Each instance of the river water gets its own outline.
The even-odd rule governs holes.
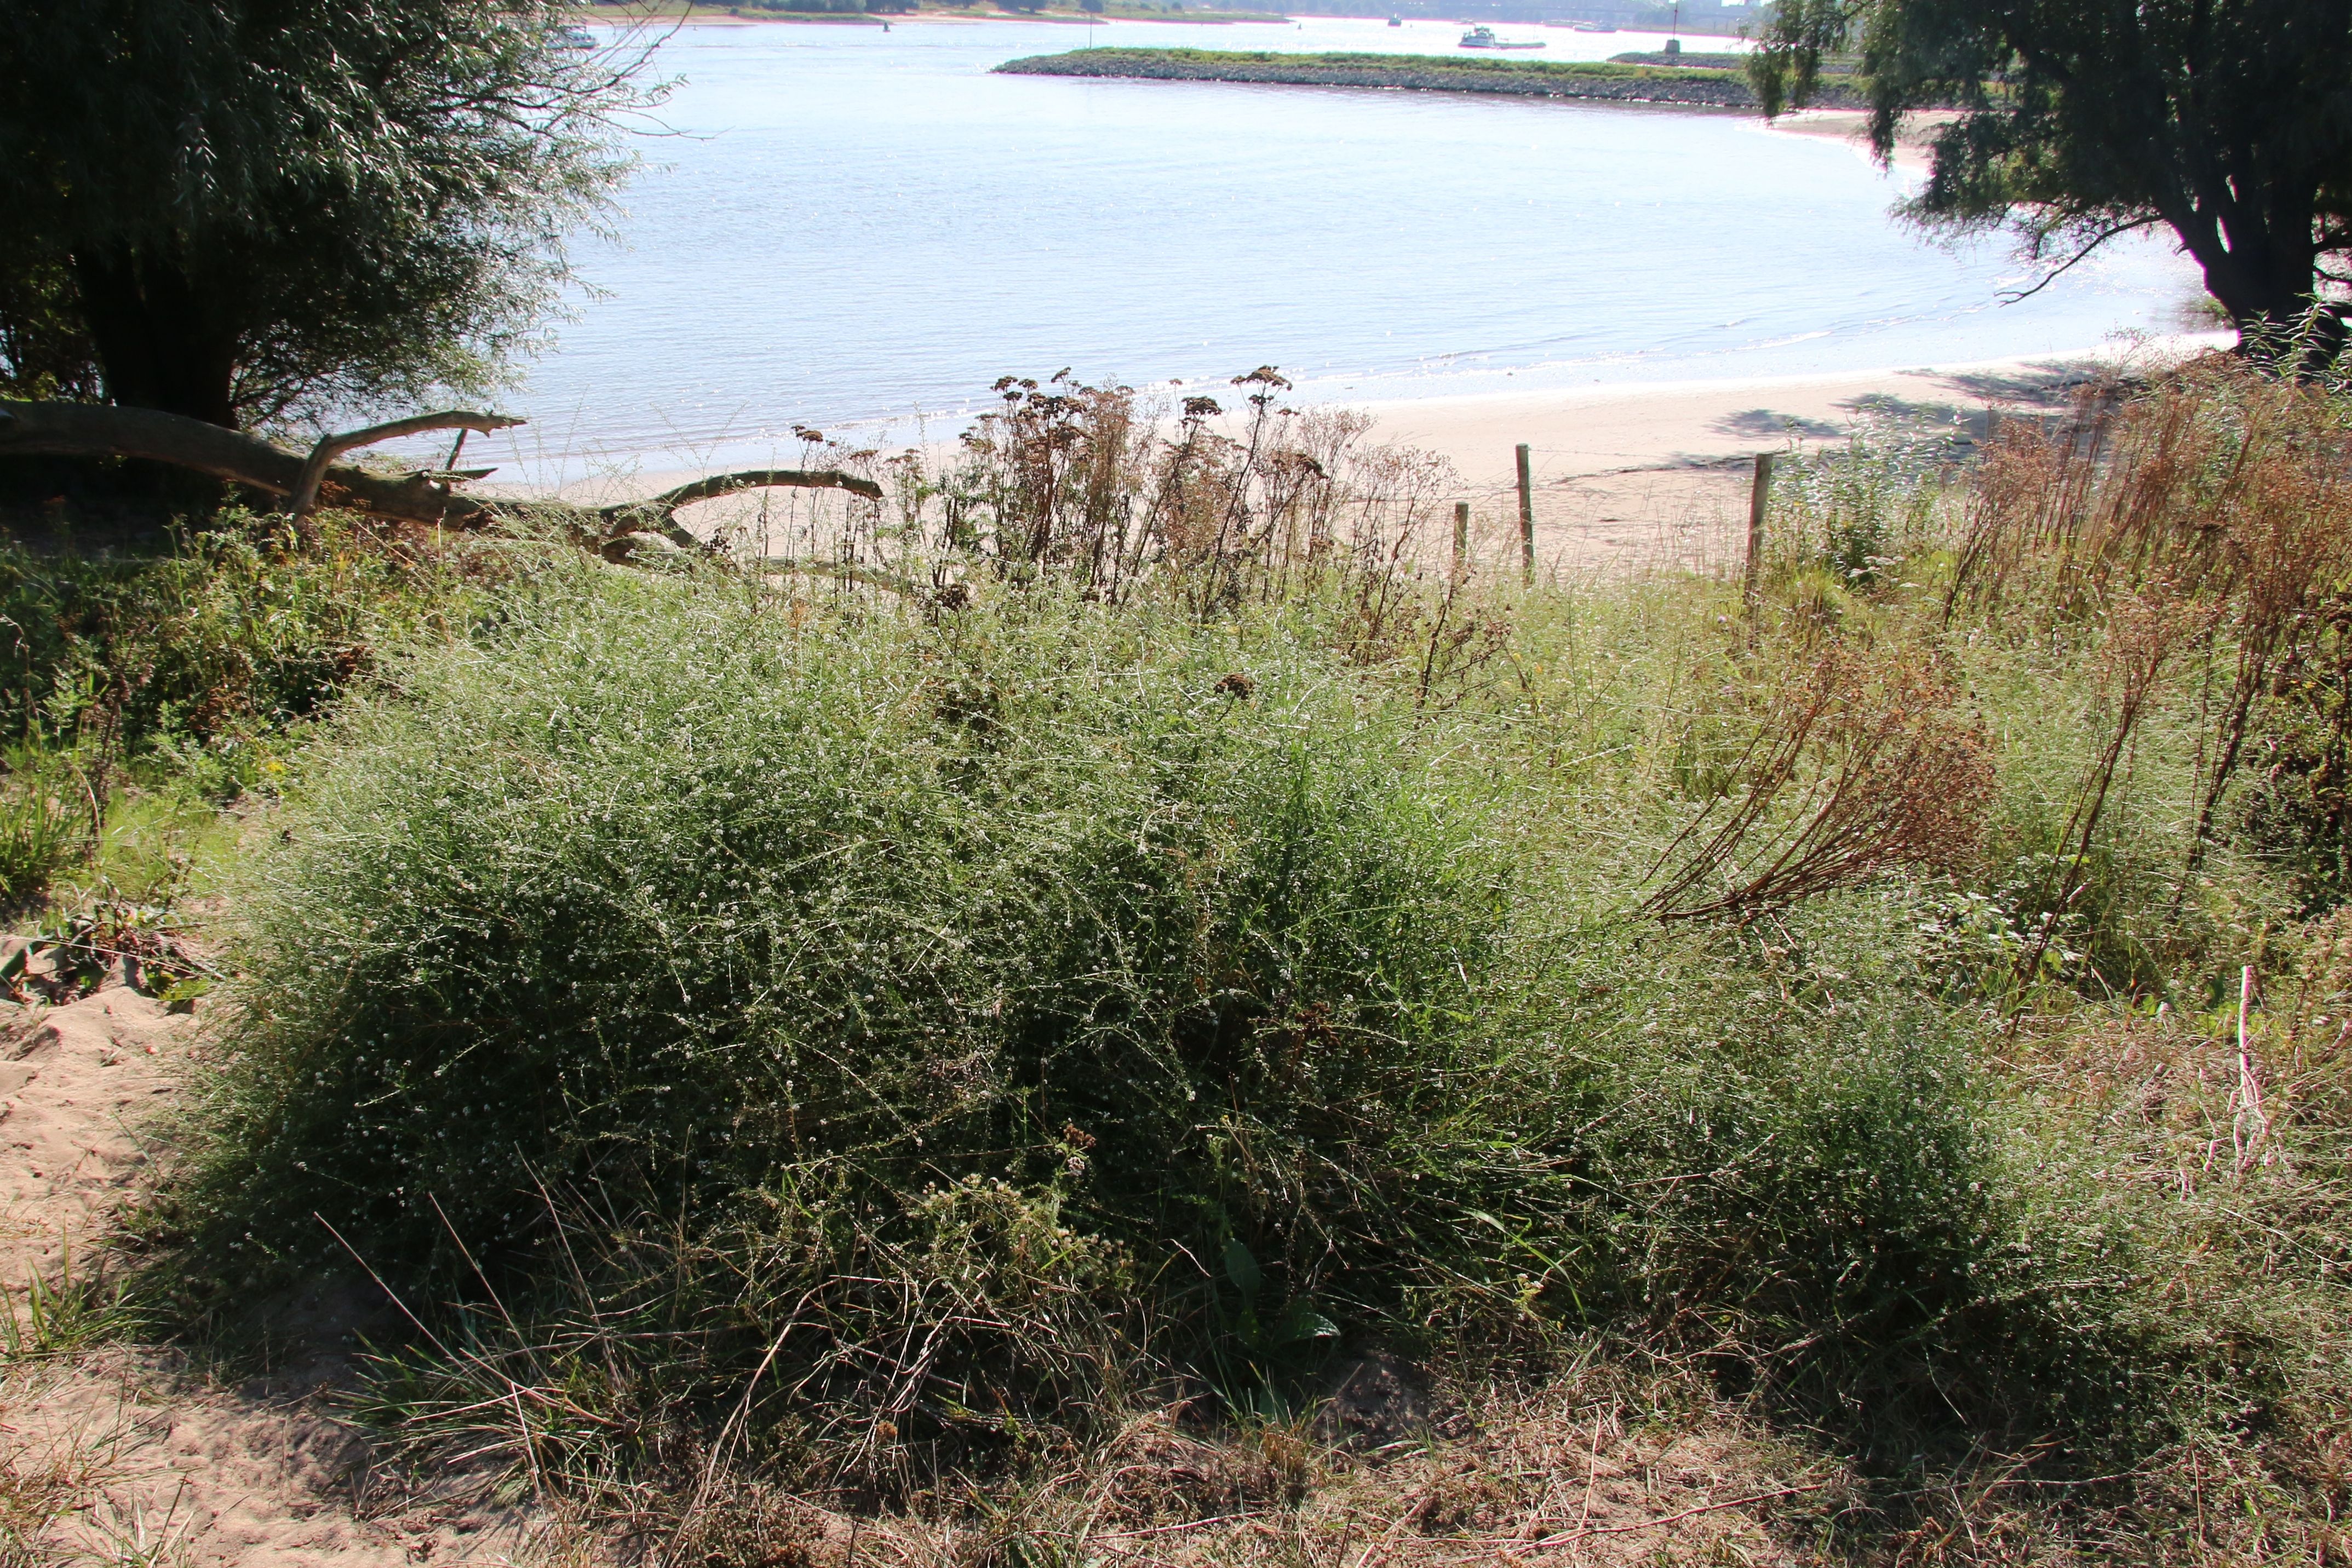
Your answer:
[[[992,76],[1003,59],[1085,46],[1089,29],[1059,23],[900,23],[891,28],[773,24],[683,27],[660,48],[656,69],[678,81],[626,201],[616,243],[583,241],[574,254],[588,296],[505,405],[530,417],[499,477],[546,483],[601,469],[744,464],[798,448],[790,428],[889,421],[896,438],[950,434],[1002,374],[1196,382],[1275,363],[1313,401],[1351,401],[1641,382],[1840,372],[2089,348],[2119,330],[2173,330],[2195,277],[2168,246],[2121,245],[2021,304],[2001,301],[2032,277],[1999,241],[1947,249],[1889,218],[1905,184],[1834,140],[1782,133],[1735,114],[1385,91]],[[1329,20],[1225,26],[1119,23],[1093,30],[1101,44],[1452,53],[1458,26]],[[1544,58],[1596,58],[1663,40],[1546,28]]]

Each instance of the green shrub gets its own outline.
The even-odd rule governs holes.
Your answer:
[[[224,795],[255,781],[258,741],[316,713],[352,676],[370,666],[378,644],[462,619],[475,605],[468,593],[491,557],[481,552],[404,546],[372,537],[333,514],[321,517],[310,536],[298,537],[278,520],[229,511],[202,530],[177,535],[167,554],[88,556],[36,552],[12,541],[0,542],[0,738],[11,743],[86,747],[108,768],[162,754],[169,766]]]
[[[1335,1074],[1316,1086],[1335,1107],[1390,1086],[1347,1076],[1368,1047],[1299,1064],[1279,1054],[1307,1037],[1440,1050],[1459,1033],[1460,977],[1491,966],[1506,880],[1460,795],[1428,789],[1424,747],[1311,658],[1253,670],[1254,695],[1222,690],[1223,650],[1068,618],[927,633],[878,622],[793,632],[779,619],[695,588],[635,583],[549,594],[512,607],[489,647],[429,657],[402,672],[400,695],[360,711],[251,897],[260,1036],[345,1044],[344,1079],[320,1083],[320,1061],[272,1087],[273,1148],[309,1142],[310,1115],[336,1123],[332,1190],[383,1194],[359,1228],[400,1263],[429,1253],[441,1228],[423,1197],[434,1190],[468,1236],[504,1241],[535,1224],[510,1197],[517,1155],[561,1168],[621,1156],[729,1193],[792,1162],[823,1172],[851,1161],[898,1190],[976,1173],[1036,1183],[1068,1162],[1066,1126],[1116,1147],[1156,1188],[1237,1080],[1282,1071]],[[296,1233],[323,1191],[294,1168]],[[353,1103],[396,1105],[400,1114],[353,1118]]]
[[[2100,1291],[2056,1304],[2032,1282],[2082,1262],[2079,1248],[2028,1243],[2023,1282],[1988,1307],[1989,1260],[2018,1250],[2021,1211],[2000,1194],[2007,1128],[1958,1025],[1927,998],[1927,963],[1889,936],[1916,906],[1902,894],[1856,943],[1886,957],[1865,1000],[1811,960],[1707,933],[1664,933],[1586,893],[1541,777],[1507,764],[1509,737],[1465,712],[1439,718],[1280,623],[1228,627],[1035,594],[925,621],[869,611],[813,616],[719,580],[635,578],[585,566],[540,580],[472,643],[428,649],[333,722],[238,897],[245,1009],[216,1081],[210,1149],[179,1196],[197,1277],[226,1291],[358,1258],[413,1302],[448,1301],[471,1349],[388,1352],[376,1397],[420,1439],[507,1417],[498,1380],[554,1380],[571,1414],[539,1435],[609,1469],[664,1464],[712,1436],[879,1479],[1022,1446],[1156,1378],[1201,1377],[1238,1405],[1281,1399],[1341,1335],[1425,1345],[1633,1321],[1742,1351],[1791,1397],[1918,1395],[1989,1353],[1979,1411],[2059,1412],[2032,1384],[2110,1310]]]
[[[244,895],[250,1008],[224,1105],[224,1157],[193,1202],[236,1253],[311,1264],[337,1255],[314,1210],[391,1278],[452,1278],[454,1233],[493,1277],[543,1263],[551,1212],[538,1193],[616,1192],[707,1241],[790,1259],[796,1293],[820,1257],[907,1253],[942,1192],[1000,1182],[1155,1272],[1238,1246],[1263,1272],[1263,1318],[1304,1324],[1292,1302],[1392,1304],[1407,1277],[1443,1281],[1464,1191],[1420,1192],[1424,1169],[1515,1198],[1513,1071],[1468,1003],[1507,962],[1510,875],[1475,774],[1437,767],[1444,742],[1328,659],[1293,644],[1242,650],[1181,623],[1066,606],[964,614],[939,628],[854,618],[803,628],[724,588],[640,580],[570,582],[517,601],[486,642],[404,664],[394,696],[356,707]],[[1174,1292],[1214,1299],[1230,1282],[1197,1269]],[[997,1388],[1017,1406],[1052,1390]]]

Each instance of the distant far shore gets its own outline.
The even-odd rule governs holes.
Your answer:
[[[645,20],[695,26],[759,26],[771,24],[887,27],[898,24],[945,24],[1005,22],[1045,23],[1080,26],[1139,21],[1181,26],[1289,25],[1292,17],[1265,12],[1226,12],[1200,7],[1181,11],[1165,11],[1129,0],[1108,0],[1103,13],[1087,14],[1069,8],[1028,10],[992,4],[939,5],[900,12],[850,10],[782,10],[756,5],[686,4],[674,0],[658,0],[653,4],[603,4],[589,0],[576,13],[583,22],[612,24]]]
[[[1573,62],[1349,53],[1286,54],[1262,51],[1099,47],[1016,59],[994,68],[1006,74],[1383,89],[1659,104],[1756,111],[1761,105],[1742,71],[1717,66],[1670,66],[1621,61]],[[1861,109],[1864,100],[1845,83],[1823,81],[1813,102],[1823,109]]]
[[[1197,2],[1182,8],[1165,0],[1103,0],[1099,11],[1083,12],[1076,0],[1040,0],[1035,9],[1009,0],[901,0],[912,7],[905,11],[788,9],[758,0],[713,3],[709,0],[577,0],[577,18],[586,22],[621,23],[646,19],[697,26],[766,24],[885,26],[899,23],[1028,22],[1106,26],[1124,21],[1181,26],[1289,25],[1302,21],[1380,20],[1390,13],[1369,10],[1351,16],[1313,11],[1287,14],[1250,10],[1221,10]],[[1681,36],[1691,38],[1739,38],[1746,22],[1730,25],[1703,17],[1685,17],[1678,26]],[[1512,25],[1542,29],[1591,30],[1591,24],[1557,19]],[[1626,26],[1628,32],[1645,31],[1646,25]],[[1653,31],[1664,32],[1668,25],[1662,21]],[[1413,21],[1436,19],[1416,13]]]

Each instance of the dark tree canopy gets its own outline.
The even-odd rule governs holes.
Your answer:
[[[2036,253],[2072,262],[2111,235],[2167,226],[2202,269],[2207,288],[2250,340],[2291,330],[2316,307],[2339,341],[2345,317],[2346,254],[2352,249],[2352,0],[1780,0],[1751,69],[1769,112],[1805,103],[1823,55],[1853,51],[1874,107],[1870,133],[1882,156],[1891,152],[1900,116],[1916,108],[1951,104],[1962,111],[1935,134],[1933,175],[1909,209],[1922,222],[1957,227],[2020,224]]]
[[[431,388],[481,392],[543,318],[564,277],[563,235],[597,213],[628,164],[616,141],[614,118],[643,99],[631,81],[642,47],[596,48],[551,0],[0,0],[0,395],[105,399],[236,427],[421,397]]]

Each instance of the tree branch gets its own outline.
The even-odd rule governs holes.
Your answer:
[[[2155,226],[2163,221],[2160,217],[2152,216],[2122,222],[2106,227],[2085,243],[2072,256],[2029,288],[2013,292],[2004,292],[2000,297],[2004,304],[2014,304],[2033,297],[2084,260],[2108,241],[2124,234]]]
[[[680,531],[674,514],[686,506],[750,489],[773,487],[836,488],[878,502],[884,494],[877,482],[835,470],[762,469],[740,471],[701,478],[644,500],[617,503],[597,509],[610,533],[649,528],[667,532]]]
[[[552,513],[578,521],[581,513],[560,502],[476,497],[454,493],[446,486],[489,471],[430,469],[394,477],[332,461],[340,450],[432,429],[498,430],[524,423],[508,416],[457,411],[424,414],[324,438],[306,456],[251,434],[158,411],[90,403],[0,401],[0,455],[126,457],[157,462],[207,474],[274,496],[296,497],[298,517],[324,499],[380,517],[433,526],[479,528],[500,517]],[[834,488],[876,502],[884,497],[877,482],[837,470],[754,469],[702,477],[648,498],[588,509],[604,543],[633,531],[656,531],[688,548],[699,546],[675,518],[680,507],[746,490],[769,487]]]
[[[332,460],[345,452],[379,442],[434,430],[456,429],[486,434],[523,424],[526,421],[514,417],[459,410],[410,416],[351,432],[323,436],[313,447],[299,474],[290,497],[289,511],[299,522],[315,508],[320,487]]]
[[[161,411],[89,403],[0,401],[0,455],[138,458],[204,473],[276,496],[289,496],[299,487],[308,464],[303,456],[258,437]],[[320,485],[356,509],[395,519],[428,525],[480,526],[495,514],[490,502],[453,494],[419,474],[393,477],[330,463]]]

